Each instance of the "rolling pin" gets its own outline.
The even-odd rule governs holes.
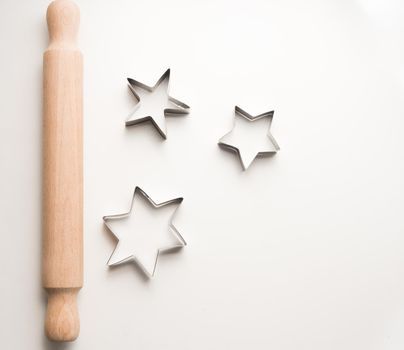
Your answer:
[[[77,46],[77,39],[80,16],[78,6],[69,0],[56,0],[50,4],[47,10],[47,21],[49,33],[49,45],[44,53],[43,62],[43,211],[42,273],[43,286],[47,293],[48,297],[45,325],[45,333],[51,341],[73,341],[78,337],[80,325],[77,304],[77,295],[83,283],[83,138],[82,117],[83,113],[82,98],[82,55]]]

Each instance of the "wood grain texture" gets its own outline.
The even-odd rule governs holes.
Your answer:
[[[43,114],[43,252],[42,270],[43,285],[48,294],[48,305],[45,324],[45,331],[49,339],[56,341],[71,341],[77,338],[79,331],[79,320],[77,306],[77,294],[83,283],[83,144],[82,117],[83,112],[82,99],[82,56],[77,47],[76,41],[79,23],[79,11],[77,6],[69,0],[56,0],[49,5],[47,15],[50,40],[48,48],[44,53]]]

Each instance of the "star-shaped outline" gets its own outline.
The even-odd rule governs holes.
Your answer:
[[[273,145],[276,150],[270,151],[266,151],[258,152],[251,162],[246,166],[243,158],[242,151],[237,147],[231,144],[229,144],[223,141],[224,138],[233,132],[236,126],[236,118],[234,120],[232,129],[227,133],[219,139],[218,145],[236,152],[238,155],[241,162],[242,167],[245,172],[257,156],[268,155],[279,152],[280,148],[276,141],[270,132],[270,129],[272,122],[274,111],[267,112],[254,116],[251,115],[239,107],[235,105],[235,118],[237,115],[242,117],[249,121],[249,122],[253,122],[263,118],[269,118],[269,124],[268,129],[267,136]]]
[[[170,69],[167,69],[165,73],[161,76],[153,87],[151,87],[131,78],[127,78],[129,88],[137,100],[135,107],[131,112],[125,123],[126,127],[139,124],[150,121],[154,126],[162,137],[165,139],[167,138],[167,130],[164,124],[164,128],[157,124],[156,120],[150,115],[135,117],[132,119],[133,115],[135,114],[141,103],[140,97],[136,91],[136,87],[140,88],[149,92],[152,93],[156,90],[163,81],[167,79],[168,80],[167,89],[168,101],[180,108],[164,108],[163,112],[164,118],[170,115],[185,115],[189,113],[190,107],[184,103],[174,98],[169,95],[169,87]]]
[[[149,278],[154,276],[159,257],[161,253],[185,247],[187,243],[174,225],[173,220],[178,209],[183,200],[183,197],[180,197],[159,203],[154,202],[140,187],[136,186],[132,197],[130,209],[127,213],[104,216],[103,219],[104,223],[110,232],[116,237],[118,241],[107,263],[108,266],[116,266],[132,260],[139,266],[144,274]],[[114,232],[108,223],[109,220],[117,220],[127,217],[131,215],[136,194],[140,195],[150,203],[153,207],[157,209],[170,204],[175,203],[179,203],[171,216],[169,224],[169,231],[172,232],[177,239],[179,243],[171,246],[164,247],[157,249],[157,251],[154,263],[152,272],[150,273],[138,258],[133,254],[115,263],[111,264],[109,263],[115,252],[118,246],[120,240],[117,234],[114,233]]]

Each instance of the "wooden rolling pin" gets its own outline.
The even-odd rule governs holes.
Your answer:
[[[76,45],[79,23],[79,9],[71,0],[56,0],[49,5],[47,12],[47,20],[50,40],[49,45],[44,54],[43,67],[44,80],[43,85],[43,217],[43,250],[42,273],[43,285],[48,295],[48,302],[45,325],[45,333],[51,341],[74,341],[79,333],[79,318],[76,298],[83,282],[83,154],[82,103],[82,55]]]

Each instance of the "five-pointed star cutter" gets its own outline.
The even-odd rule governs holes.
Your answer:
[[[137,104],[130,114],[126,122],[126,126],[131,126],[150,121],[165,140],[167,138],[167,134],[165,116],[181,115],[185,115],[189,113],[189,106],[182,102],[170,96],[169,95],[169,87],[170,69],[166,69],[168,70],[164,73],[153,87],[148,86],[140,82],[130,78],[127,78],[129,85],[131,91],[137,100]],[[142,99],[138,94],[137,89],[141,89],[150,97],[154,95],[159,99],[160,106],[156,106],[155,103],[145,106],[143,106]]]
[[[173,219],[178,208],[183,199],[182,197],[169,200],[161,203],[157,203],[152,200],[140,187],[136,187],[133,194],[130,209],[127,213],[114,215],[104,216],[103,219],[105,224],[109,230],[118,240],[118,242],[107,263],[110,266],[115,266],[132,260],[139,266],[146,276],[150,278],[154,276],[159,256],[161,253],[171,251],[182,248],[187,244],[186,242],[177,229],[173,224]],[[176,203],[177,206],[171,217],[169,224],[169,231],[173,234],[176,239],[177,243],[169,246],[158,248],[155,254],[154,262],[152,270],[147,269],[146,267],[139,259],[136,255],[132,254],[118,261],[110,262],[119,245],[119,235],[115,233],[109,223],[112,220],[117,220],[129,217],[132,212],[133,205],[136,195],[140,195],[150,203],[153,207],[157,209],[167,205]]]
[[[221,138],[218,143],[220,147],[234,151],[237,153],[240,159],[243,170],[246,170],[257,156],[265,156],[273,154],[279,151],[280,149],[276,141],[270,132],[270,127],[273,119],[274,111],[267,112],[254,116],[250,115],[239,107],[235,105],[235,112],[236,116],[242,117],[243,119],[248,121],[249,123],[253,123],[264,118],[268,118],[268,131],[266,135],[267,136],[266,140],[267,140],[266,144],[260,145],[261,149],[253,149],[248,152],[246,149],[240,147],[239,143],[242,144],[242,140],[237,140],[237,137],[234,135],[236,130],[236,120],[234,122],[232,130]],[[247,147],[248,145],[242,145]]]

